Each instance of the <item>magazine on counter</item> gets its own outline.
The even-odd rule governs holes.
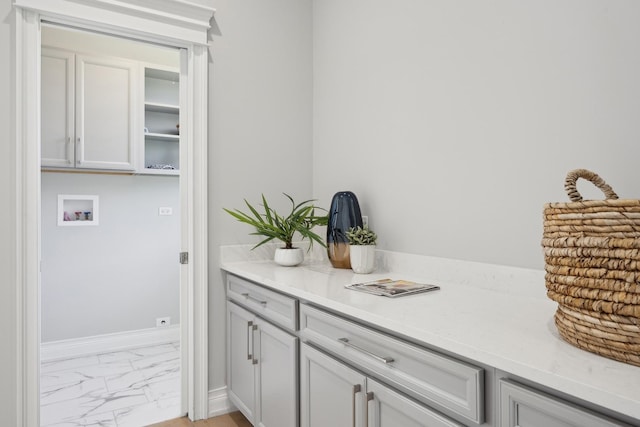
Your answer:
[[[420,283],[404,280],[382,279],[373,281],[345,285],[345,288],[388,297],[396,297],[431,291],[440,289],[440,287],[436,285]]]

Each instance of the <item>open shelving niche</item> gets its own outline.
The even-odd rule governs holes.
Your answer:
[[[180,137],[178,125],[180,118],[179,72],[177,70],[152,66],[144,66],[144,139],[142,161],[144,162],[138,173],[162,175],[179,175],[179,163]]]

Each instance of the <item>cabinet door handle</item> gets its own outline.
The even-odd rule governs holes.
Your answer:
[[[254,343],[255,332],[258,328],[258,325],[254,324],[253,323],[251,330],[252,351],[253,355],[252,356],[252,364],[254,365],[258,364],[258,360],[257,359],[255,356],[255,341]]]
[[[369,402],[374,399],[374,393],[372,392],[368,392],[367,394],[366,392],[365,411],[365,420],[364,425],[365,427],[369,427]]]
[[[81,164],[82,162],[83,151],[82,149],[81,138],[79,137],[77,138],[76,147],[76,162],[77,164]]]
[[[252,360],[253,356],[252,357],[253,350],[252,341],[252,330],[253,322],[249,321],[247,325],[248,330],[247,337],[247,360]]]
[[[352,394],[352,427],[356,427],[356,394],[360,392],[361,390],[361,385],[359,384],[355,384],[357,385],[353,385]]]
[[[342,342],[345,345],[363,353],[383,363],[388,364],[394,362],[394,358],[379,356],[367,350],[355,345],[350,342],[348,338],[344,337],[342,338],[338,338],[338,341]]]
[[[73,143],[72,142],[72,138],[70,135],[67,139],[65,148],[66,152],[66,160],[67,164],[72,164],[75,156],[75,147]]]
[[[258,299],[258,298],[252,296],[248,293],[242,293],[241,295],[247,299],[251,300],[260,304],[266,307],[267,301]]]

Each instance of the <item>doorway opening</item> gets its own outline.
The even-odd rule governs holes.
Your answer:
[[[180,147],[180,50],[53,24],[41,25],[41,168],[40,180],[41,279],[40,296],[40,426],[64,424],[145,425],[185,415],[181,387],[185,384],[180,337],[181,293],[179,254],[181,242]]]
[[[173,47],[180,48],[180,64],[181,104],[180,150],[181,154],[180,185],[181,239],[180,258],[188,261],[180,264],[180,326],[182,387],[182,409],[193,420],[206,418],[208,413],[207,290],[208,267],[207,236],[207,130],[208,29],[215,10],[194,3],[175,0],[162,0],[160,5],[135,2],[78,2],[74,0],[14,0],[13,5],[15,30],[14,45],[15,61],[12,79],[15,83],[13,91],[15,130],[13,150],[15,158],[15,189],[9,198],[16,211],[11,220],[15,227],[15,267],[11,273],[15,287],[16,335],[17,339],[16,356],[17,405],[13,424],[28,427],[40,427],[40,213],[41,158],[40,153],[41,69],[41,25],[46,21]]]

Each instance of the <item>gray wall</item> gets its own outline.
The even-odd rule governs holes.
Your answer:
[[[219,265],[219,245],[257,241],[248,236],[249,229],[222,211],[223,207],[243,207],[243,197],[252,202],[259,202],[261,192],[278,208],[288,206],[282,191],[299,200],[312,197],[311,173],[312,109],[311,0],[228,0],[211,2],[216,9],[216,26],[211,47],[209,115],[209,163],[210,169],[209,198],[210,261],[209,314],[210,390],[225,386],[225,292]]]
[[[313,194],[327,205],[333,193],[348,188],[357,194],[383,249],[443,257],[542,269],[541,243],[543,202],[568,200],[563,190],[564,175],[573,168],[591,168],[611,184],[621,197],[639,198],[640,112],[640,3],[635,1],[571,0],[464,2],[401,0],[392,3],[380,0],[321,0],[313,1],[314,105]],[[600,193],[580,184],[585,193],[600,199]]]
[[[42,173],[41,267],[41,341],[46,342],[151,328],[156,327],[156,318],[169,316],[174,324],[179,323],[179,266],[178,262],[180,221],[178,177],[100,174]],[[97,195],[99,199],[99,224],[95,226],[57,226],[57,207],[59,195]],[[172,207],[173,216],[159,216],[158,207]]]

